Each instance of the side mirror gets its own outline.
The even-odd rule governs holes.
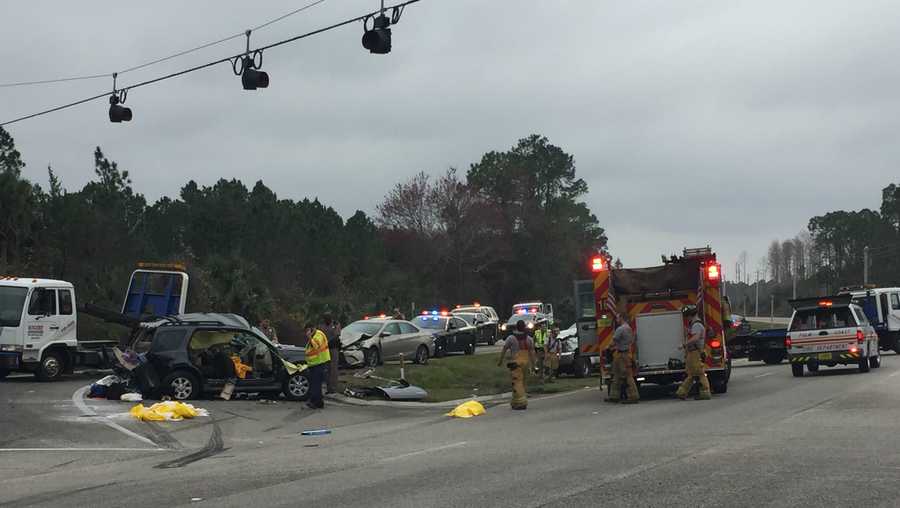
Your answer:
[[[383,338],[388,337],[392,335],[390,332],[382,332],[379,336]]]

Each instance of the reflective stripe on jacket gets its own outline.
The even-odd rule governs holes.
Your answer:
[[[331,358],[329,349],[327,336],[320,330],[316,329],[313,335],[309,340],[305,348],[307,365],[312,366],[318,365],[323,363],[330,362]]]

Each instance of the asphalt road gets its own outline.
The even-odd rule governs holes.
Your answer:
[[[0,383],[0,506],[253,506],[527,507],[550,506],[896,506],[900,454],[900,357],[885,355],[882,368],[863,375],[849,369],[822,369],[819,375],[794,379],[787,365],[738,364],[728,392],[709,401],[676,401],[661,391],[647,390],[641,405],[605,405],[596,389],[532,400],[527,412],[512,412],[507,405],[490,406],[486,415],[468,420],[450,419],[439,410],[349,406],[332,403],[317,413],[293,403],[264,404],[250,401],[201,401],[196,404],[210,410],[211,417],[175,423],[138,423],[123,415],[131,404],[90,400],[83,408],[73,394],[92,380],[87,375],[48,385],[21,378]],[[331,435],[305,438],[300,431],[328,427]]]

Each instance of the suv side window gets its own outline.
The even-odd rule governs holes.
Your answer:
[[[59,303],[59,315],[71,315],[73,312],[72,297],[71,290],[67,289],[58,289]]]
[[[401,333],[405,334],[409,334],[418,333],[418,329],[417,329],[412,325],[408,323],[399,323],[400,334]]]
[[[899,293],[891,293],[890,297],[891,301],[891,309],[894,310],[900,310],[900,295],[897,294]]]
[[[56,315],[56,291],[52,289],[40,288],[36,288],[32,294],[28,309],[28,314],[33,316],[42,315]]]
[[[400,330],[399,323],[393,322],[394,323],[390,323],[385,327],[384,332],[390,333],[391,335],[395,336],[401,334]]]
[[[455,317],[451,319],[451,323],[454,328],[459,329],[467,326],[467,325],[466,321],[462,320],[461,318]]]
[[[183,340],[185,335],[185,330],[171,329],[158,329],[154,336],[151,349],[153,352],[176,351],[182,349]]]

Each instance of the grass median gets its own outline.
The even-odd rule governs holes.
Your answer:
[[[430,359],[427,365],[405,364],[405,375],[408,382],[426,390],[429,394],[425,401],[436,402],[466,398],[475,394],[483,396],[512,391],[509,369],[497,366],[498,355],[494,354],[468,356],[462,355]],[[571,376],[564,376],[551,382],[544,382],[537,375],[527,375],[526,382],[528,393],[533,395],[557,393],[596,386],[598,382],[598,377],[578,379]],[[341,381],[344,386],[373,386],[386,384],[385,382],[373,379],[362,379],[352,376],[362,370],[342,370]],[[396,379],[400,376],[399,363],[389,363],[375,369],[374,375],[385,378]]]

